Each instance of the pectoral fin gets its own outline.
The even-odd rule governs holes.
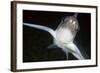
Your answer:
[[[69,44],[67,46],[69,49],[70,53],[72,53],[76,58],[80,60],[84,60],[85,59],[83,55],[81,53],[77,46],[73,43]]]

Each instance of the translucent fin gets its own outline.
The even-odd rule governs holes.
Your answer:
[[[77,59],[82,60],[86,59],[84,57],[78,48],[74,43],[71,43],[67,45],[69,52],[74,55]]]
[[[52,44],[47,47],[49,48],[51,49],[52,48],[58,48],[58,46],[54,44]]]
[[[55,31],[52,29],[48,27],[40,25],[27,23],[23,23],[23,25],[34,28],[40,29],[48,32],[55,38]]]

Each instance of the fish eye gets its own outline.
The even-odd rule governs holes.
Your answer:
[[[75,25],[76,23],[74,20],[72,24]]]
[[[69,20],[70,24],[73,20],[71,19]]]

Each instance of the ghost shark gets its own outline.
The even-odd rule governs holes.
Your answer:
[[[27,23],[23,23],[23,25],[34,28],[40,29],[48,32],[52,35],[53,39],[53,44],[48,47],[48,48],[57,46],[58,47],[63,48],[61,49],[65,52],[66,56],[66,59],[68,59],[68,53],[70,53],[76,57],[76,58],[80,60],[84,60],[85,59],[78,48],[74,43],[75,42],[73,42],[76,35],[79,29],[79,23],[78,25],[77,15],[79,14],[75,13],[73,16],[69,16],[67,17],[63,20],[61,22],[56,29],[57,30],[54,30],[48,27],[40,25],[33,24]]]

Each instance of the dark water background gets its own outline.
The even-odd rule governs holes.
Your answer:
[[[66,56],[64,52],[60,49],[62,48],[54,48],[48,49],[47,47],[51,44],[53,43],[53,39],[51,35],[47,32],[42,30],[40,30],[33,28],[25,26],[23,26],[23,62],[31,62],[48,61],[57,61],[66,60]],[[67,16],[71,16],[75,13],[63,12],[58,12],[42,11],[35,11],[23,10],[23,22],[26,23],[30,23],[43,25],[51,28],[55,30],[63,18]],[[79,22],[80,30],[77,34],[77,35],[74,42],[79,48],[82,53],[85,57],[86,59],[90,59],[91,57],[91,51],[90,53],[91,49],[91,14],[87,13],[79,13],[77,18]],[[78,60],[71,54],[69,54],[69,60]]]

